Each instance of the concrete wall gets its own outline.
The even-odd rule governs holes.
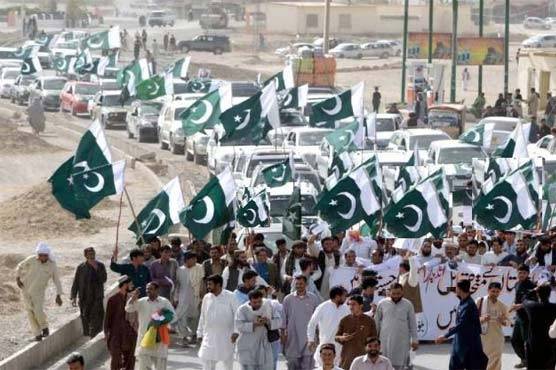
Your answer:
[[[524,98],[528,97],[530,88],[534,87],[541,97],[541,108],[544,108],[546,104],[546,93],[549,91],[556,92],[556,51],[529,50],[521,49],[520,54],[518,68],[518,86],[521,90]],[[549,76],[548,80],[543,85],[541,75]]]

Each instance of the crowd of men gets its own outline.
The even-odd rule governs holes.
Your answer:
[[[77,267],[70,297],[72,303],[80,308],[84,335],[93,337],[103,330],[111,357],[111,369],[133,369],[137,361],[139,369],[166,369],[168,343],[159,340],[153,347],[142,345],[154,315],[165,311],[171,314],[170,331],[176,333],[182,346],[200,346],[198,354],[205,370],[214,369],[220,361],[226,369],[232,369],[235,358],[245,370],[275,370],[280,353],[284,355],[289,370],[330,369],[405,369],[410,366],[419,346],[416,315],[423,311],[417,277],[418,269],[446,263],[453,269],[459,264],[512,266],[518,270],[514,302],[509,308],[498,299],[502,288],[500,282],[489,282],[487,296],[472,299],[470,280],[458,280],[455,292],[460,301],[455,324],[445,335],[436,339],[437,344],[454,337],[449,369],[500,369],[504,342],[503,326],[513,325],[512,311],[516,313],[511,343],[521,361],[515,368],[554,369],[556,361],[556,285],[554,279],[556,268],[556,232],[536,238],[511,231],[487,235],[468,228],[455,238],[442,240],[426,239],[417,252],[394,248],[394,239],[364,237],[355,231],[319,239],[313,235],[289,245],[284,239],[277,240],[274,246],[268,245],[263,234],[249,234],[239,249],[234,234],[226,245],[211,245],[201,240],[193,241],[185,246],[180,238],[171,238],[166,245],[157,237],[140,249],[133,249],[126,260],[119,261],[117,246],[108,267],[120,275],[117,292],[103,305],[106,268],[96,257],[94,248],[84,249],[85,261]],[[44,308],[44,298],[47,282],[52,277],[57,289],[56,303],[61,304],[61,287],[56,265],[46,244],[39,243],[36,254],[25,259],[17,268],[17,282],[20,287],[35,339],[40,340],[49,335]],[[351,292],[340,286],[329,286],[331,271],[342,266],[359,268],[359,278]],[[399,267],[399,279],[389,286],[384,297],[377,293],[377,273],[393,266]],[[529,278],[533,268],[546,270],[549,277],[536,283]],[[371,266],[358,266],[358,257],[371,259]]]

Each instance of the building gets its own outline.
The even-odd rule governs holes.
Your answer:
[[[535,88],[540,96],[540,110],[546,108],[546,94],[551,91],[556,95],[556,73],[551,73],[556,71],[556,50],[530,49],[521,49],[519,53],[518,72],[518,88],[520,88],[525,99],[527,99],[531,88]]]

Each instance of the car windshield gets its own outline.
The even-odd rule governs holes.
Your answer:
[[[296,134],[299,136],[299,146],[313,146],[320,145],[325,136],[326,136],[331,132],[328,130],[324,130],[320,131],[315,131],[300,133]]]
[[[306,123],[302,116],[300,114],[292,112],[280,112],[280,120],[281,126],[292,127],[301,127],[306,125]]]
[[[454,112],[438,111],[429,111],[428,118],[430,126],[436,127],[457,126],[459,122],[459,117],[458,113]]]
[[[7,79],[13,79],[17,78],[18,75],[19,77],[20,71],[18,70],[8,70],[4,72],[4,78]]]
[[[18,59],[15,55],[13,51],[0,51],[0,59]]]
[[[175,121],[181,120],[180,115],[189,107],[180,107],[175,109],[174,118]]]
[[[162,107],[162,103],[143,103],[141,106],[141,114],[144,116],[158,116]]]
[[[65,79],[47,79],[49,80],[44,80],[44,89],[49,90],[62,90],[65,85],[66,81]]]
[[[409,148],[415,148],[417,145],[417,149],[424,150],[428,150],[429,147],[432,142],[440,140],[444,140],[448,139],[448,137],[444,135],[420,135],[416,136],[410,137],[409,146]]]
[[[377,132],[390,131],[394,131],[396,130],[395,123],[394,119],[390,118],[377,118],[376,121],[376,130]]]
[[[311,184],[316,190],[321,188],[320,182],[318,176],[313,172],[309,172],[305,170],[297,170],[296,173],[298,179],[302,182]],[[254,182],[255,187],[265,184],[264,177],[262,171],[258,171],[257,176]]]
[[[76,94],[87,95],[92,95],[96,94],[99,90],[99,86],[97,85],[91,85],[77,84],[76,87]]]
[[[223,141],[220,141],[220,145],[223,146],[246,146],[263,145],[267,145],[270,143],[267,141],[260,143],[254,141],[251,137],[247,136],[243,136],[243,137],[231,139],[227,139]]]
[[[249,178],[252,176],[254,170],[258,165],[262,165],[262,167],[264,167],[270,165],[275,164],[286,159],[286,157],[266,157],[262,158],[255,158],[250,160],[248,164],[247,168],[245,172],[245,176]]]
[[[120,96],[118,95],[105,95],[102,99],[102,106],[108,107],[112,107],[116,106],[121,105]]]
[[[270,202],[270,213],[272,217],[283,217],[286,213],[291,196],[289,195],[278,195],[274,196],[272,194],[269,198]],[[302,216],[315,216],[318,214],[314,209],[315,205],[316,205],[314,196],[309,195],[301,195],[302,212],[301,210]]]
[[[477,147],[461,147],[445,148],[439,151],[438,164],[447,164],[472,163],[472,158],[478,158],[480,159],[485,158],[485,154],[478,145]]]
[[[117,82],[115,81],[103,81],[101,86],[102,88],[102,90],[110,91],[115,90],[120,90],[120,88]]]
[[[28,86],[36,79],[32,78],[22,78],[20,84],[24,86]]]
[[[174,94],[182,94],[187,93],[187,84],[185,83],[173,83],[173,90]]]
[[[258,87],[252,83],[232,83],[232,96],[235,97],[249,97],[257,93],[258,91]]]
[[[499,121],[494,119],[490,119],[486,120],[483,120],[478,123],[494,123],[494,130],[501,131],[506,131],[510,132],[514,130],[517,124],[517,122],[512,120],[513,121],[509,121],[503,120]]]

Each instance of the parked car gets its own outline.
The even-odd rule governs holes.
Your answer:
[[[158,121],[159,130],[158,131],[160,145],[161,149],[169,149],[174,154],[183,154],[185,149],[185,136],[182,127],[182,122],[180,117],[181,113],[195,102],[199,98],[204,94],[190,94],[181,99],[166,102],[161,109]]]
[[[148,19],[148,25],[152,27],[157,26],[163,27],[168,26],[174,26],[175,22],[175,15],[171,12],[164,10],[154,10],[149,14]]]
[[[329,38],[328,40],[328,44],[329,50],[333,48],[334,48],[342,42],[338,39],[334,38]],[[322,37],[318,37],[320,38],[317,38],[313,41],[313,45],[317,47],[321,47],[321,49],[324,45],[324,40]]]
[[[376,44],[382,45],[383,44],[387,48],[392,48],[393,54],[393,56],[400,56],[402,53],[403,45],[401,41],[395,40],[380,40],[376,41]]]
[[[122,105],[120,97],[122,91],[98,91],[94,97],[91,103],[90,109],[91,111],[90,115],[93,120],[99,119],[103,128],[126,127],[127,109],[126,107]]]
[[[99,90],[100,86],[94,83],[78,81],[69,81],[60,94],[60,107],[62,112],[71,112],[72,115],[89,115],[90,113],[88,107],[89,102]]]
[[[45,110],[58,111],[60,107],[60,94],[68,79],[58,76],[40,76],[29,86],[29,103],[36,99],[40,99]]]
[[[525,48],[556,48],[556,34],[540,34],[531,37],[523,41],[521,45]]]
[[[359,44],[349,43],[341,43],[329,51],[329,55],[330,54],[338,58],[352,58],[361,59],[363,56],[363,50]]]
[[[299,49],[302,48],[308,48],[312,50],[313,49],[317,47],[313,44],[309,43],[305,43],[301,42],[303,43],[296,43],[289,45],[288,46],[279,48],[275,50],[274,54],[284,57],[291,54],[297,54]]]
[[[5,67],[1,69],[0,76],[0,98],[10,98],[10,92],[12,88],[15,81],[20,74],[20,68],[16,67]]]
[[[544,19],[536,17],[528,17],[524,20],[523,24],[524,28],[529,29],[551,29],[552,25]]]
[[[555,147],[556,149],[556,139],[554,135],[546,135],[538,140],[536,143],[528,144],[528,151],[529,157],[535,158],[536,157],[541,157],[546,158],[555,153],[551,152],[556,152]]]
[[[16,103],[19,105],[27,105],[28,100],[29,96],[29,88],[36,78],[36,76],[32,75],[19,75],[16,79],[14,83],[11,88],[10,94],[10,98],[12,103]]]
[[[224,52],[231,52],[231,46],[230,41],[228,36],[203,35],[199,35],[191,40],[180,41],[176,47],[184,53],[186,53],[189,51],[207,51],[212,52],[215,54],[221,54]]]
[[[385,59],[390,57],[396,55],[396,51],[393,48],[389,43],[382,43],[373,42],[369,43],[361,44],[361,48],[363,57],[376,57],[381,59]]]
[[[130,111],[127,114],[126,123],[126,127],[128,138],[136,138],[139,142],[143,142],[147,139],[158,141],[158,119],[163,103],[151,101],[143,101],[137,100],[132,103]]]

